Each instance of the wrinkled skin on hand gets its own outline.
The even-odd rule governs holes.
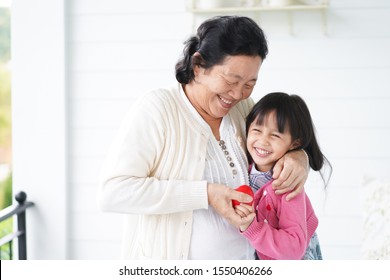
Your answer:
[[[276,194],[283,194],[287,192],[291,192],[286,196],[287,201],[295,197],[295,196],[303,191],[305,183],[308,177],[309,171],[309,166],[308,159],[303,150],[296,150],[298,151],[293,151],[286,154],[276,163],[273,169],[273,178],[275,179],[272,184],[273,188]]]
[[[221,184],[208,184],[207,188],[209,205],[210,205],[216,210],[218,214],[225,218],[228,222],[237,228],[239,228],[244,222],[241,216],[234,209],[232,204],[232,200],[236,200],[242,203],[250,203],[253,199],[250,195],[237,191],[226,186]]]

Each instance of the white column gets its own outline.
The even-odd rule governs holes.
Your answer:
[[[14,194],[21,190],[25,191],[28,195],[27,199],[34,202],[35,206],[27,210],[27,259],[64,259],[68,258],[67,185],[67,137],[66,133],[67,121],[66,111],[65,62],[65,0],[14,0],[11,10],[12,107],[13,113],[13,189]]]

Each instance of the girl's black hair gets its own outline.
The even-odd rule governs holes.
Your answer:
[[[201,24],[197,30],[197,35],[191,37],[185,42],[185,46],[183,52],[183,57],[177,63],[175,67],[176,77],[177,81],[182,84],[189,84],[194,78],[193,66],[198,65],[206,69],[210,68],[215,65],[222,63],[226,56],[242,55],[255,56],[259,56],[264,60],[268,52],[268,45],[264,34],[262,30],[255,21],[247,17],[241,16],[218,16],[205,21]],[[193,56],[195,52],[199,52],[200,56]]]
[[[246,133],[248,134],[249,127],[255,120],[259,125],[263,124],[264,119],[271,111],[275,110],[276,114],[278,129],[280,133],[284,132],[286,128],[289,129],[292,139],[292,141],[299,140],[300,146],[295,149],[304,149],[308,155],[310,167],[315,171],[319,171],[326,187],[329,181],[332,171],[332,167],[329,161],[322,153],[315,135],[315,128],[308,108],[304,100],[297,95],[291,95],[281,92],[274,92],[266,95],[256,103],[247,117],[246,122]],[[329,173],[327,180],[325,177],[323,168],[325,163],[329,166]],[[248,158],[251,164],[253,161],[248,152]]]

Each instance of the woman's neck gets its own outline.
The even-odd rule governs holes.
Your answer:
[[[218,142],[219,140],[220,142],[220,126],[222,121],[222,117],[221,119],[216,119],[207,121],[205,118],[203,118],[210,127],[214,136]]]
[[[222,118],[215,118],[211,116],[200,106],[195,97],[196,92],[193,86],[189,84],[185,85],[183,85],[183,90],[188,99],[192,105],[202,118],[209,126],[212,131],[213,134],[217,141],[221,140],[220,139],[220,131],[219,131],[222,120]]]

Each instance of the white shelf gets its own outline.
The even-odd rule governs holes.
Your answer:
[[[323,30],[326,35],[327,25],[326,12],[328,8],[328,0],[321,1],[317,4],[303,4],[296,2],[296,1],[289,5],[273,6],[267,6],[258,4],[251,6],[228,6],[208,8],[202,8],[196,6],[196,0],[191,0],[191,4],[188,8],[188,11],[194,15],[195,18],[197,15],[212,14],[229,14],[238,13],[253,12],[258,13],[258,17],[262,12],[284,11],[289,13],[289,17],[290,31],[292,35],[292,17],[291,13],[295,11],[322,11],[323,26]],[[196,27],[194,25],[194,30]]]
[[[241,7],[222,7],[218,8],[204,9],[193,7],[189,8],[189,11],[195,14],[215,13],[219,13],[242,12],[255,12],[278,11],[292,11],[315,10],[325,10],[329,7],[326,3],[321,5],[298,5],[276,6],[263,6]]]

